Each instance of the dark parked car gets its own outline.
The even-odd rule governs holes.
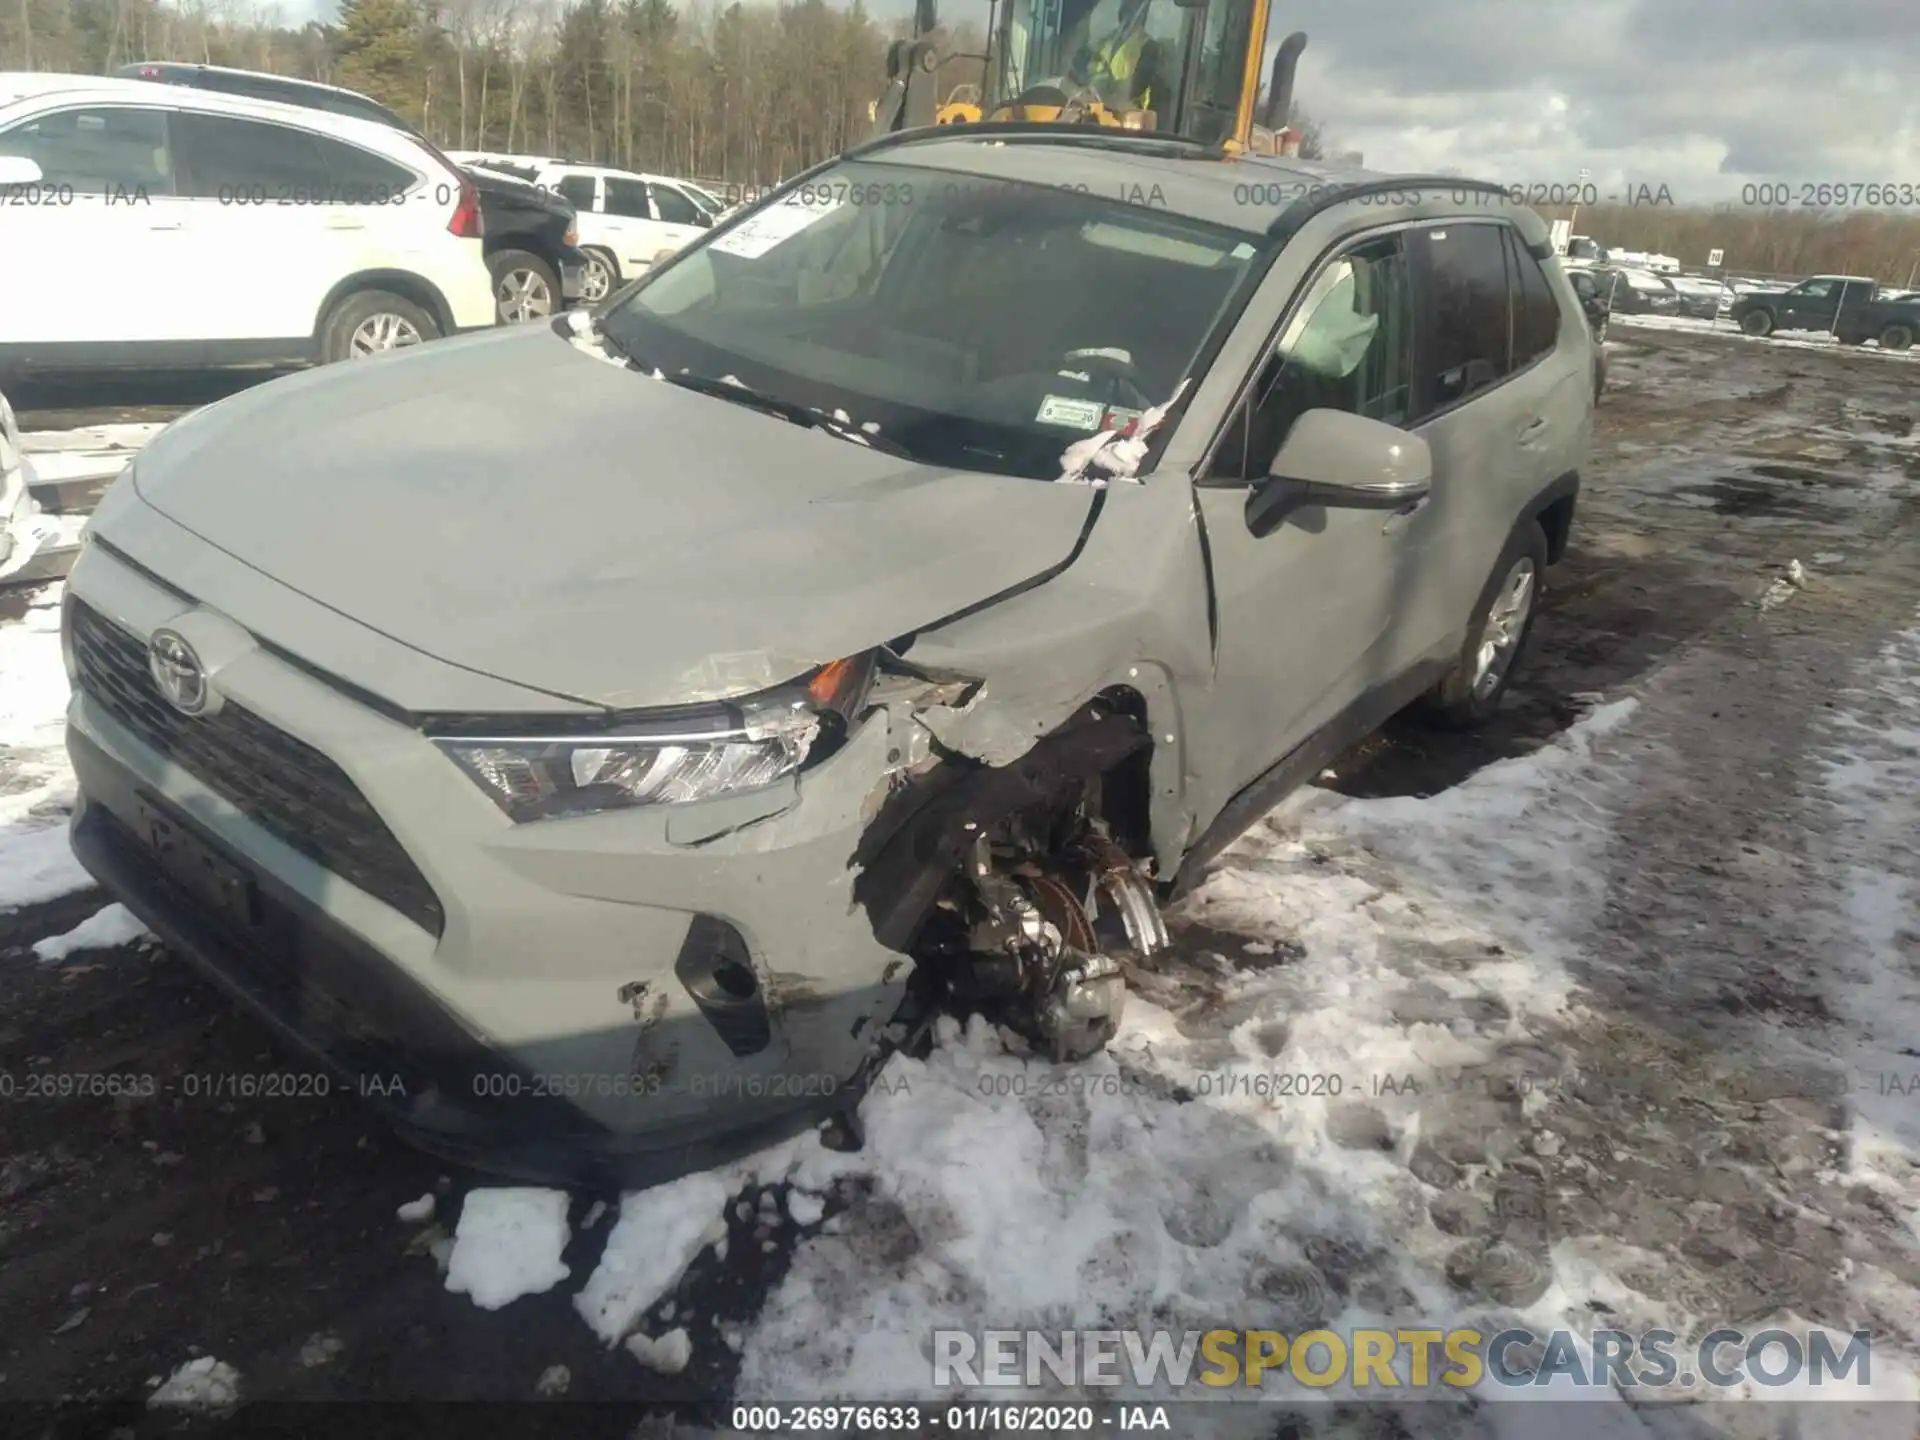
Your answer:
[[[1624,267],[1597,267],[1591,271],[1606,300],[1610,313],[1674,315],[1680,313],[1680,295],[1665,278],[1648,271]]]
[[[1570,268],[1566,273],[1579,300],[1593,338],[1594,364],[1594,398],[1597,405],[1604,390],[1606,378],[1605,342],[1610,318],[1610,308],[1606,294],[1592,270],[1584,268]]]
[[[565,199],[507,177],[460,167],[397,113],[359,92],[274,74],[175,62],[139,62],[120,66],[115,76],[196,87],[368,119],[409,133],[450,169],[467,177],[478,191],[482,215],[483,252],[493,278],[499,317],[505,323],[550,315],[582,297],[589,258],[576,247],[575,210]]]
[[[1920,330],[1920,303],[1888,299],[1871,278],[1829,275],[1812,277],[1784,291],[1752,293],[1739,297],[1729,314],[1746,335],[1765,336],[1778,331],[1811,331],[1836,334],[1844,343],[1860,343],[1877,338],[1886,349],[1904,349],[1912,344],[1916,330]]]

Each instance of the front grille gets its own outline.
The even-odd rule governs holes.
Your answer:
[[[148,670],[146,643],[73,598],[70,621],[79,688],[147,746],[182,767],[279,840],[438,936],[444,928],[444,911],[429,883],[352,780],[322,753],[231,701],[214,714],[194,718],[178,712],[162,697]]]

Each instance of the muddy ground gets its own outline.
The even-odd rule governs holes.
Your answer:
[[[1902,448],[1920,416],[1914,371],[1872,355],[1823,353],[1621,327],[1579,516],[1506,714],[1468,738],[1400,720],[1343,758],[1323,783],[1351,795],[1435,795],[1492,760],[1536,748],[1599,703],[1668,671],[1691,698],[1674,708],[1663,785],[1651,790],[1612,863],[1591,984],[1620,1034],[1560,1037],[1593,1055],[1584,1088],[1557,1101],[1612,1159],[1576,1190],[1565,1225],[1587,1230],[1627,1224],[1607,1209],[1624,1203],[1648,1246],[1694,1247],[1714,1303],[1762,1313],[1787,1298],[1817,1314],[1836,1242],[1754,1195],[1690,1190],[1699,1135],[1677,1120],[1660,1146],[1619,1151],[1608,1138],[1652,1081],[1712,1092],[1709,1036],[1757,1015],[1820,1023],[1823,1001],[1793,963],[1796,949],[1831,937],[1725,928],[1722,962],[1677,966],[1673,916],[1717,915],[1738,904],[1773,923],[1761,859],[1791,853],[1790,819],[1769,806],[1768,772],[1789,772],[1809,745],[1804,726],[1850,655],[1920,598],[1920,446]],[[5,1101],[0,1136],[0,1399],[126,1401],[135,1416],[149,1382],[198,1349],[237,1366],[252,1398],[531,1399],[546,1367],[569,1367],[569,1398],[711,1403],[728,1396],[734,1357],[723,1345],[700,1349],[685,1374],[664,1377],[598,1345],[560,1290],[514,1302],[510,1321],[451,1294],[394,1207],[432,1189],[453,1201],[472,1178],[403,1147],[347,1097],[217,1103],[180,1096],[180,1076],[286,1068],[265,1034],[164,953],[96,952],[59,968],[35,964],[31,944],[69,929],[101,904],[92,892],[0,917],[0,1069],[157,1075],[163,1092],[152,1100]],[[683,1307],[745,1320],[787,1267],[799,1230],[787,1219],[771,1254],[742,1234],[723,1265],[703,1251],[677,1297]],[[1785,1066],[1777,1096],[1742,1096],[1794,1122],[1739,1143],[1782,1149],[1771,1162],[1783,1177],[1803,1174],[1840,1098],[1825,1081],[1798,1083]],[[21,396],[27,428],[166,416],[104,396]],[[1815,1196],[1811,1177],[1803,1202],[1891,1234],[1895,1216],[1872,1213],[1872,1198]],[[1758,603],[1793,560],[1813,575],[1778,620]],[[565,1259],[583,1274],[606,1227],[578,1233]],[[1706,1199],[1726,1213],[1684,1233],[1672,1220]],[[1189,928],[1185,943],[1219,950],[1218,935]]]

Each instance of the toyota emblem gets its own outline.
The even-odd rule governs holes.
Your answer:
[[[196,653],[183,637],[171,630],[155,631],[149,642],[149,671],[163,697],[177,710],[188,715],[198,715],[206,711],[209,695],[206,674]]]

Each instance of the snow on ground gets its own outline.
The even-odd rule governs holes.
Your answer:
[[[150,938],[152,933],[124,906],[116,903],[102,909],[65,934],[38,941],[33,947],[34,955],[43,962],[60,961],[77,952],[106,949]]]
[[[1733,322],[1678,315],[1636,314],[1619,313],[1612,317],[1611,324],[1618,327],[1720,334],[1738,340],[1777,347],[1832,350],[1840,345],[1834,335],[1800,332],[1760,337],[1746,335]],[[1911,363],[1920,359],[1920,348],[1903,351],[1885,351],[1873,340],[1862,345],[1846,348],[1855,353],[1871,354],[1887,360]]]
[[[1920,954],[1920,616],[1914,626],[1891,640],[1832,717],[1831,747],[1823,774],[1825,792],[1840,812],[1836,851],[1827,861],[1844,886],[1843,910],[1851,928],[1851,965],[1834,1004],[1857,1026],[1857,1048],[1852,1056],[1855,1160],[1861,1182],[1880,1187],[1910,1176],[1920,1148]]]
[[[86,888],[94,883],[70,852],[65,820],[76,788],[64,748],[64,716],[68,690],[59,636],[59,584],[37,591],[23,620],[0,626],[0,672],[7,680],[0,688],[0,910],[47,901]]]
[[[523,1296],[545,1292],[566,1279],[571,1272],[560,1257],[569,1239],[568,1214],[569,1197],[563,1192],[530,1187],[476,1189],[465,1198],[455,1233],[445,1283],[449,1292],[468,1294],[481,1309],[496,1310]]]
[[[226,1410],[238,1402],[240,1377],[235,1368],[210,1356],[202,1356],[183,1364],[148,1397],[148,1406],[203,1410]]]
[[[836,1233],[808,1240],[745,1343],[737,1399],[925,1395],[931,1382],[930,1333],[937,1328],[1134,1325],[1144,1317],[1175,1330],[1241,1325],[1250,1303],[1279,1328],[1465,1323],[1488,1316],[1451,1291],[1445,1237],[1426,1225],[1423,1183],[1454,1163],[1423,1144],[1423,1133],[1499,1104],[1553,1067],[1532,1045],[1527,1018],[1558,1011],[1568,986],[1555,952],[1578,930],[1581,854],[1606,836],[1605,808],[1586,796],[1613,783],[1631,702],[1603,708],[1542,753],[1491,767],[1437,801],[1351,802],[1320,794],[1246,836],[1185,910],[1188,918],[1277,956],[1267,969],[1243,956],[1240,972],[1200,1002],[1142,976],[1109,1054],[1064,1070],[1009,1054],[988,1026],[947,1024],[925,1062],[895,1057],[863,1109],[868,1146],[852,1157],[873,1188]],[[1549,1329],[1590,1292],[1515,1251],[1487,1256],[1514,1314]],[[1380,854],[1411,873],[1405,886],[1382,884]]]

